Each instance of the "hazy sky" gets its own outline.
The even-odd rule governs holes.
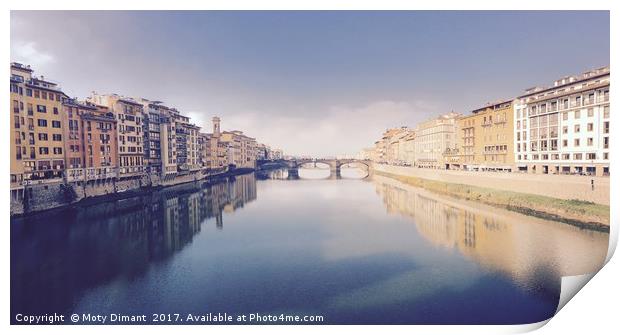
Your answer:
[[[198,125],[211,131],[211,116],[221,116],[223,129],[239,129],[267,144],[284,149],[288,153],[320,156],[353,153],[373,143],[387,127],[413,126],[419,121],[450,111],[465,113],[488,102],[518,96],[526,87],[550,85],[557,78],[609,64],[609,12],[204,12],[83,12],[71,11],[35,12],[13,11],[11,15],[11,60],[31,65],[37,74],[58,81],[68,95],[83,99],[93,91],[161,100],[187,114]]]

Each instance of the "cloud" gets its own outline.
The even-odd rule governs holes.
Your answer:
[[[55,57],[51,54],[40,50],[35,42],[14,41],[11,45],[11,57],[13,60],[21,62],[25,64],[34,64],[38,66],[43,66],[55,62]]]
[[[430,114],[435,114],[435,106],[424,101],[409,102],[386,100],[379,100],[363,106],[337,105],[327,107],[312,111],[302,110],[287,114],[282,112],[274,116],[274,111],[249,110],[226,113],[219,115],[222,119],[222,129],[229,130],[237,129],[242,130],[250,136],[256,137],[258,141],[272,146],[282,148],[287,154],[302,155],[309,155],[317,157],[333,156],[347,154],[354,154],[365,147],[371,146],[387,128],[405,126],[413,126]],[[198,125],[204,127],[204,131],[210,131],[211,126],[210,119],[213,115],[197,112],[185,112]]]

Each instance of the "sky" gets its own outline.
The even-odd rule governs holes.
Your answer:
[[[31,65],[37,75],[59,82],[67,95],[83,99],[93,91],[159,100],[187,115],[207,133],[212,130],[211,117],[220,116],[223,130],[239,129],[261,142],[290,154],[320,157],[353,154],[373,144],[388,127],[414,126],[419,122],[453,111],[465,114],[490,102],[516,97],[531,86],[550,86],[555,79],[608,65],[610,61],[610,24],[608,11],[398,11],[325,11],[311,12],[267,11],[11,11],[11,60]]]

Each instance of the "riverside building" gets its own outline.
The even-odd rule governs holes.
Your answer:
[[[255,168],[256,158],[255,150],[256,144],[256,140],[243,134],[243,131],[234,130],[236,131],[226,131],[221,133],[220,141],[228,143],[228,160],[229,164],[233,164],[238,168]]]
[[[468,115],[463,116],[457,119],[457,149],[445,154],[450,169],[463,169],[479,171],[485,170],[502,171],[512,171],[514,167],[513,145],[514,129],[513,104],[511,99],[491,104],[473,111]]]
[[[514,153],[517,169],[524,172],[548,174],[568,174],[609,175],[609,146],[610,112],[609,95],[610,73],[609,67],[604,67],[575,76],[565,77],[555,81],[551,88],[528,88],[525,94],[517,98],[514,106],[515,120]]]
[[[23,197],[23,184],[40,183],[55,180],[62,180],[65,165],[63,137],[62,102],[67,97],[62,91],[59,85],[41,76],[37,78],[30,67],[19,63],[10,63],[10,89],[11,111],[10,134],[10,166],[11,194],[18,198]]]
[[[117,122],[112,113],[104,106],[98,106],[90,103],[80,102],[75,99],[66,99],[63,103],[64,143],[65,150],[65,174],[67,182],[80,181],[95,181],[113,178],[117,176]]]
[[[447,152],[450,152],[456,149],[456,120],[461,114],[452,112],[424,122],[423,122],[416,127],[415,132],[415,166],[422,168],[427,168],[442,169],[449,168],[449,162],[447,165],[443,155]]]
[[[117,131],[119,178],[123,178],[136,177],[144,175],[146,171],[143,140],[143,121],[144,113],[142,104],[130,98],[120,96],[116,94],[98,94],[94,92],[86,101],[94,104],[107,107],[113,114],[117,121]]]

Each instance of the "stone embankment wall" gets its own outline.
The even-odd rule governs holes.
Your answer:
[[[532,174],[527,173],[505,172],[489,172],[446,170],[427,169],[411,167],[395,166],[380,164],[374,164],[375,171],[404,176],[457,184],[461,184],[529,194],[533,194],[568,200],[574,199],[606,205],[610,205],[610,186],[609,177],[580,176],[570,175]],[[595,184],[592,189],[592,180]]]
[[[87,198],[104,197],[107,195],[112,195],[142,190],[147,190],[153,187],[177,185],[194,182],[205,178],[201,171],[196,171],[191,173],[169,177],[165,179],[161,179],[155,176],[142,176],[117,180],[113,179],[83,182],[85,181],[68,183],[60,182],[52,182],[28,185],[23,192],[23,197],[18,198],[12,196],[10,206],[11,216],[41,211],[66,206]]]

